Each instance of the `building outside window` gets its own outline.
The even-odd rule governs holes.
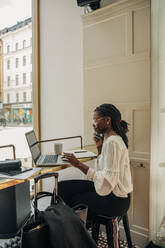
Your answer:
[[[7,78],[7,85],[10,86],[11,79],[9,75]]]
[[[27,65],[26,64],[26,56],[23,56],[23,66]]]
[[[7,103],[10,103],[10,94],[8,92],[7,97]]]
[[[20,158],[23,166],[31,166],[32,161],[30,152],[26,144],[25,136],[25,132],[29,131],[33,128],[32,117],[32,103],[30,98],[32,91],[32,84],[30,81],[30,73],[32,70],[33,63],[30,59],[30,54],[33,54],[31,43],[33,25],[32,24],[32,0],[20,0],[5,1],[0,0],[0,103],[0,118],[5,117],[7,128],[0,126],[0,146],[6,144],[13,144],[16,148],[16,157]],[[7,158],[13,158],[12,155],[11,149],[1,149],[0,156],[0,160],[3,160]],[[19,142],[16,141],[19,134]],[[1,2],[5,2],[4,7]],[[25,128],[22,128],[23,124]]]
[[[18,41],[15,45],[15,50],[18,51]]]
[[[7,68],[9,71],[10,67],[10,60],[8,60],[7,63]]]
[[[16,68],[20,67],[19,66],[19,58],[16,58]]]
[[[26,40],[23,40],[23,48],[27,47],[26,46]]]
[[[10,51],[10,46],[8,44],[7,49],[7,53],[11,52]]]
[[[27,93],[25,92],[23,92],[23,101],[26,102],[27,100]]]
[[[16,93],[16,101],[18,104],[19,100],[19,93]]]
[[[16,85],[20,84],[19,83],[19,76],[20,75],[16,74],[15,81],[16,81]]]
[[[26,84],[26,73],[23,73],[23,84]]]

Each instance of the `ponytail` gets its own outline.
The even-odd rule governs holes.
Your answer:
[[[128,138],[126,134],[129,130],[128,129],[128,123],[125,121],[124,120],[116,121],[115,120],[111,118],[111,124],[113,129],[123,140],[127,148],[128,148]]]

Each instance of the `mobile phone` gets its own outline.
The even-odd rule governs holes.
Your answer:
[[[99,133],[94,136],[98,139],[102,139],[103,138],[103,134],[101,133]]]

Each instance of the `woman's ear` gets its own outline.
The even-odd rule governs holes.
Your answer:
[[[107,117],[107,125],[110,126],[111,124],[111,118],[109,117]]]

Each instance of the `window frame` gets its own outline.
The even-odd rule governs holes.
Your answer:
[[[32,56],[33,64],[32,62],[33,72],[33,80],[31,81],[35,82],[35,84],[33,83],[32,93],[33,95],[32,103],[33,109],[33,126],[37,137],[40,141],[41,136],[40,129],[41,131],[40,114],[40,34],[40,0],[36,0],[32,1],[33,10],[32,19],[32,35],[32,40],[33,44],[32,49]]]

